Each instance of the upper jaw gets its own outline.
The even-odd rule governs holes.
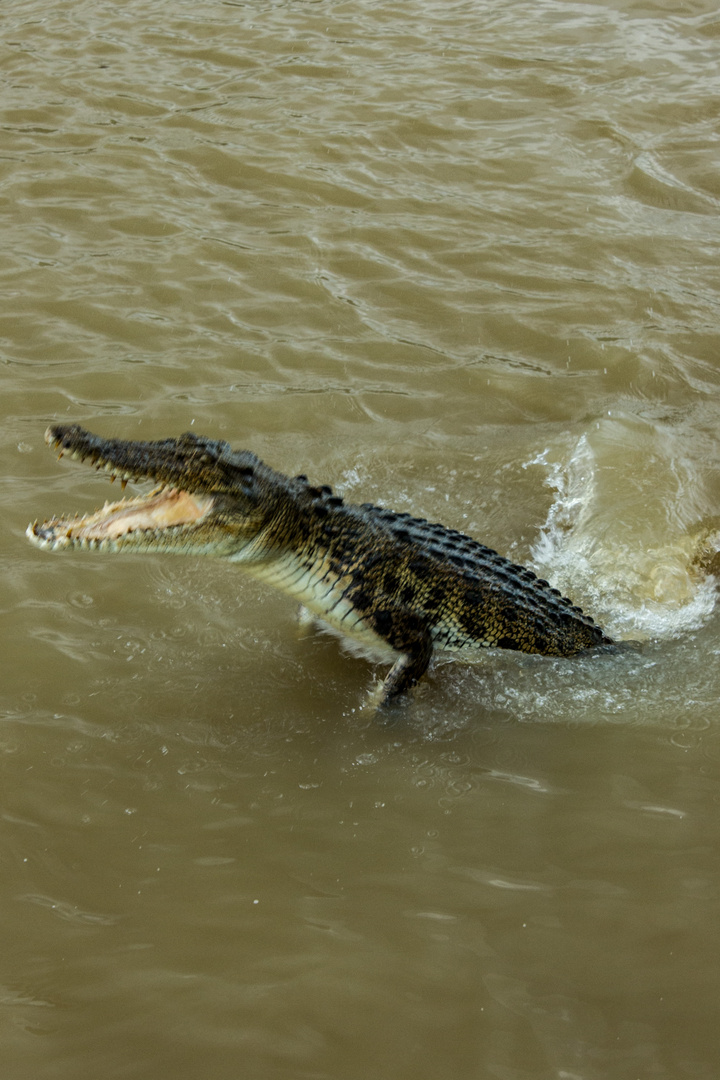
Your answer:
[[[108,473],[112,479],[120,479],[124,486],[129,481],[149,481],[194,492],[206,493],[223,490],[226,486],[224,457],[230,450],[226,443],[217,442],[187,433],[175,438],[151,442],[102,438],[76,425],[52,425],[46,430],[45,439],[49,446],[57,452],[59,457],[67,456]]]

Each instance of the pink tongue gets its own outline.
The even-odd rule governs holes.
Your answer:
[[[130,531],[158,529],[196,522],[205,514],[212,504],[212,498],[192,495],[180,490],[165,490],[154,495],[140,499],[108,504],[101,510],[84,518],[71,526],[70,533],[73,537],[92,539],[117,538]]]

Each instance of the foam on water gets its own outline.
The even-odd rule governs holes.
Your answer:
[[[616,638],[648,639],[674,637],[704,625],[714,610],[717,592],[716,579],[698,569],[698,551],[708,535],[697,524],[708,512],[699,468],[685,452],[683,435],[662,425],[633,417],[608,415],[578,439],[549,446],[525,465],[542,467],[555,496],[532,553],[535,570],[580,602]]]

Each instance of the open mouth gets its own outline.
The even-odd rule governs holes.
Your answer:
[[[164,486],[145,496],[108,503],[93,514],[71,518],[54,518],[40,524],[36,522],[28,527],[27,536],[38,546],[55,550],[71,546],[91,548],[113,547],[132,534],[137,538],[154,536],[172,529],[196,524],[208,513],[215,500],[210,496],[194,495],[186,491]]]

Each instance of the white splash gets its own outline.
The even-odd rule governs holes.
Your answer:
[[[673,431],[635,417],[617,416],[597,422],[594,430],[581,436],[573,445],[550,446],[525,466],[542,466],[555,496],[533,551],[534,569],[577,600],[616,638],[671,638],[705,624],[716,603],[716,580],[701,573],[694,564],[701,538],[689,525],[703,516],[701,481],[681,439]]]

